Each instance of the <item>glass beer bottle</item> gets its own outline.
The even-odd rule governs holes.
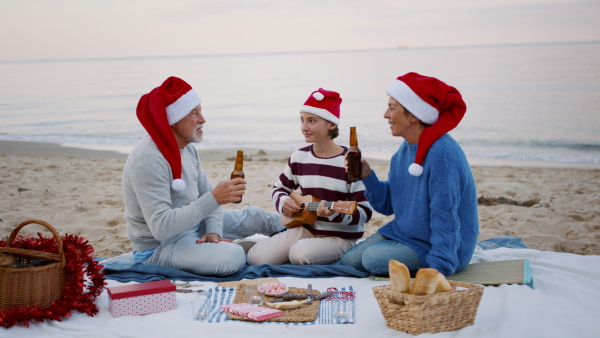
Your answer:
[[[243,152],[242,150],[238,150],[236,156],[234,170],[231,174],[231,179],[238,178],[245,178],[245,176],[243,170]],[[240,197],[240,200],[236,202],[232,202],[235,203],[239,203],[242,201],[242,197]]]
[[[358,147],[358,141],[356,131],[356,127],[350,127],[350,137],[348,154],[347,158],[348,166],[348,177],[349,181],[354,182],[359,181],[361,178],[362,169],[361,158],[361,152]]]

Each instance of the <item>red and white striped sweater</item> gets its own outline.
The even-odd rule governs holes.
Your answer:
[[[364,226],[370,219],[372,215],[372,209],[364,194],[365,187],[362,181],[349,183],[345,169],[344,158],[348,148],[344,147],[344,152],[331,158],[322,158],[315,156],[312,144],[294,152],[289,159],[286,167],[273,187],[271,194],[276,210],[281,214],[284,201],[289,198],[289,194],[298,189],[302,195],[311,195],[323,201],[334,201],[344,200],[357,201],[357,209],[353,215],[346,215],[335,212],[329,217],[319,217],[313,225],[303,225],[307,230],[316,235],[334,236],[347,239],[358,239],[363,236]]]

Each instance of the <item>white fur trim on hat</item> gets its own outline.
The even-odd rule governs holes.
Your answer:
[[[339,126],[340,122],[340,119],[333,115],[332,113],[325,109],[313,107],[311,106],[305,105],[301,108],[300,112],[305,112],[313,114]]]
[[[396,79],[386,90],[387,94],[391,96],[403,106],[412,114],[424,123],[431,125],[437,121],[439,117],[439,113],[437,109],[425,101],[420,97],[404,82]]]
[[[202,101],[198,94],[192,89],[185,94],[178,98],[177,101],[166,107],[166,110],[169,124],[171,126],[179,121],[189,114],[195,107],[199,105]]]

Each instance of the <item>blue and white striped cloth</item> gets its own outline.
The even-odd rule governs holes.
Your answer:
[[[320,305],[319,314],[316,320],[311,322],[289,323],[289,325],[303,325],[326,324],[353,324],[355,321],[355,300],[341,302],[321,300]],[[235,296],[235,288],[221,287],[217,287],[207,291],[213,296],[209,298],[210,305],[207,310],[209,314],[205,322],[214,323],[229,321],[227,313],[220,309],[220,305],[224,305],[233,303]],[[336,312],[341,310],[347,314],[346,318],[340,319],[336,317]],[[339,291],[354,291],[352,286],[338,288]],[[287,324],[283,322],[272,322],[269,321],[261,323]]]

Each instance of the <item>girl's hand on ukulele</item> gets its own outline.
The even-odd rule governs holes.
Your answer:
[[[284,202],[282,209],[284,215],[288,217],[292,216],[300,211],[300,206],[291,198],[287,198]]]
[[[318,208],[316,212],[319,217],[328,217],[330,216],[335,212],[329,208],[325,206],[325,201],[321,201]]]

